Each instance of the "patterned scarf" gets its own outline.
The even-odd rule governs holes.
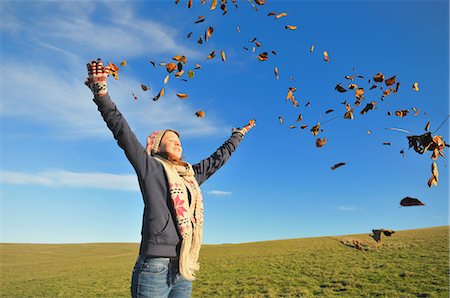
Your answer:
[[[182,237],[182,241],[179,260],[179,269],[182,276],[191,281],[195,279],[195,274],[199,269],[198,259],[202,241],[202,231],[204,219],[204,211],[202,194],[197,181],[194,176],[194,172],[191,165],[186,166],[173,164],[166,160],[157,156],[153,156],[162,164],[168,178],[169,190],[173,207],[176,214],[177,228]],[[189,206],[188,191],[191,197],[191,203]]]

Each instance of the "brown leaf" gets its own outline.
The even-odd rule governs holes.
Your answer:
[[[293,129],[297,127],[295,125],[291,125],[290,124],[289,129]]]
[[[355,84],[349,84],[348,87],[349,89],[353,90],[358,88],[359,87]]]
[[[211,59],[215,57],[215,50],[214,50],[208,55],[207,59]]]
[[[374,89],[378,86],[375,84],[371,86],[369,90],[370,90]]]
[[[433,161],[431,170],[432,174],[431,178],[429,179],[427,183],[430,188],[434,185],[435,186],[439,185],[438,184],[438,182],[439,174],[437,164],[434,162]]]
[[[143,84],[141,84],[141,88],[143,91],[147,91],[151,88]]]
[[[286,24],[285,29],[292,30],[296,30],[297,28],[297,26],[293,25],[287,25]]]
[[[274,67],[274,73],[277,80],[279,80],[279,76],[278,69],[277,67]]]
[[[430,126],[430,122],[427,122],[425,128],[424,127],[425,131],[429,131]]]
[[[160,91],[153,99],[153,101],[157,101],[160,97],[164,96],[165,91],[164,90],[164,86]]]
[[[132,95],[134,99],[134,100],[138,100],[138,98],[133,92]]]
[[[248,125],[250,125],[254,126],[255,124],[255,119],[251,119],[250,121],[249,119]]]
[[[315,47],[313,43],[310,48],[310,51],[311,53],[315,51],[314,50]]]
[[[298,122],[302,121],[303,117],[302,114],[300,114],[297,119],[296,122]]]
[[[184,74],[184,70],[182,70],[178,71],[176,74],[175,72],[175,77],[179,78]]]
[[[293,92],[290,90],[289,90],[286,97],[286,100],[291,100],[289,99],[293,98]]]
[[[335,86],[335,90],[337,90],[339,92],[344,93],[342,92],[347,92],[348,90],[341,86],[341,83],[340,83]]]
[[[186,57],[184,55],[180,55],[178,56],[174,56],[172,59],[176,61],[180,62],[184,64],[186,64]]]
[[[201,67],[201,65],[200,64],[196,64],[196,67],[193,69],[200,69]]]
[[[203,16],[199,16],[195,22],[193,22],[197,24],[198,23],[204,22],[206,18]]]
[[[308,127],[308,125],[303,125],[299,128],[304,129]]]
[[[265,0],[255,0],[255,2],[259,5],[264,5],[265,4]]]
[[[335,111],[333,110],[335,109],[329,109],[324,113],[327,114]]]
[[[283,124],[284,122],[283,118],[280,116],[278,117],[280,124]]]
[[[407,196],[400,201],[400,205],[403,206],[421,206],[425,205],[424,203],[419,200],[418,199]]]
[[[310,131],[311,131],[311,133],[315,136],[317,136],[319,132],[320,127],[320,123],[320,122],[316,124],[318,125],[313,126]]]
[[[217,0],[212,0],[210,8],[210,10],[214,10],[216,8],[217,4]]]
[[[349,76],[347,75],[346,74],[345,78],[352,81],[354,80],[354,75]]]
[[[264,52],[260,54],[256,57],[261,61],[269,60],[268,59],[268,53],[266,52]]]
[[[414,91],[419,91],[418,82],[415,82],[412,87]]]
[[[374,75],[373,80],[376,82],[383,82],[385,77],[384,76],[382,73],[376,73],[378,74]]]
[[[402,118],[402,117],[406,116],[409,112],[409,110],[397,110],[396,112],[395,110],[395,115]]]
[[[363,99],[364,97],[364,88],[357,88],[355,91],[355,97],[358,99]]]
[[[346,104],[346,113],[344,115],[344,119],[348,119],[353,120],[354,118],[353,114],[354,108],[351,108],[350,104]]]
[[[385,82],[386,86],[390,86],[396,83],[396,76],[392,76],[394,77],[390,77],[390,78],[385,80]]]
[[[168,63],[165,65],[166,67],[167,72],[171,73],[175,70],[177,69],[177,64],[173,63]]]
[[[184,99],[188,98],[188,94],[180,93],[176,93],[176,94],[180,99]]]
[[[164,80],[164,84],[167,84],[168,80],[169,82],[170,75],[167,75]]]
[[[414,115],[414,116],[418,116],[421,110],[420,108],[418,109],[417,109]]]
[[[119,65],[124,66],[126,66],[127,65],[127,61],[126,60],[122,60],[121,64]]]
[[[200,110],[196,112],[195,111],[195,115],[200,118],[204,118],[205,116],[205,112],[202,110]]]
[[[206,42],[211,38],[212,34],[214,31],[213,27],[209,27],[205,32],[205,42]]]
[[[197,42],[197,43],[202,44],[203,42],[202,36],[200,36]]]
[[[188,0],[187,7],[190,8],[191,8],[193,3],[192,4],[192,0]]]
[[[191,80],[193,78],[195,74],[193,70],[189,70],[188,72],[188,76]]]
[[[324,61],[329,62],[329,59],[327,51],[324,51],[323,54]]]
[[[331,170],[335,170],[340,167],[344,165],[346,165],[346,164],[345,162],[341,162],[339,163],[338,163],[332,166],[331,169]]]
[[[390,147],[391,143],[389,142],[384,142],[381,144],[385,145],[389,145]]]
[[[278,14],[274,17],[277,19],[287,16],[287,13],[283,12]]]
[[[269,16],[276,15],[276,13],[274,12],[270,12],[266,15]]]
[[[376,105],[376,102],[374,101],[372,102],[367,104],[365,108],[359,113],[364,114],[366,114],[369,110],[373,110],[375,105]]]
[[[327,140],[328,139],[324,138],[322,140],[319,138],[317,138],[316,141],[316,147],[318,147],[318,148],[322,147],[326,144]]]
[[[224,61],[225,63],[226,59],[226,56],[224,51],[222,49],[221,53],[221,57],[222,61]]]
[[[157,67],[155,62],[153,61],[155,60],[150,60],[150,63],[156,68]]]

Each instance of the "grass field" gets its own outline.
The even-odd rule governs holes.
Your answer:
[[[384,237],[382,245],[376,247],[374,240],[367,234],[271,241],[253,243],[203,246],[201,253],[201,269],[194,284],[193,297],[278,297],[319,296],[372,297],[376,296],[395,297],[449,297],[449,226],[424,229],[398,231],[391,237]],[[129,296],[130,278],[139,244],[119,243],[95,244],[40,245],[36,244],[0,244],[1,268],[1,296],[6,297],[125,297]],[[352,240],[357,240],[361,245],[361,250],[355,248]]]

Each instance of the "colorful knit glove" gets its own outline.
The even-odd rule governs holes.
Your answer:
[[[103,67],[103,62],[99,57],[97,61],[92,61],[91,63],[87,63],[88,76],[85,83],[91,90],[95,97],[100,96],[106,95],[108,93],[107,88],[107,79],[109,72],[109,67]]]
[[[251,129],[256,126],[255,122],[254,120],[250,120],[248,124],[245,126],[241,128],[234,128],[232,129],[232,133],[240,133],[243,138],[247,132]]]

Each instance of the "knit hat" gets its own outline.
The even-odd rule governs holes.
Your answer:
[[[171,131],[178,135],[179,137],[179,132],[170,129],[166,129],[168,130],[155,131],[150,134],[147,138],[147,142],[146,149],[147,153],[152,156],[156,154],[159,148],[162,138],[167,131]]]

